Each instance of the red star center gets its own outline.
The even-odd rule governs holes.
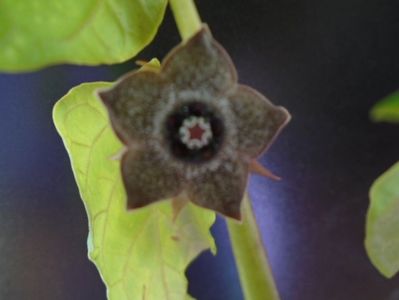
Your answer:
[[[190,149],[198,149],[203,147],[207,145],[212,137],[211,127],[208,121],[201,117],[192,116],[192,117],[186,119],[183,123],[179,130],[180,137],[182,142]]]
[[[202,141],[203,133],[204,135],[205,131],[198,123],[192,127],[188,128],[190,137],[190,140],[194,140],[195,139],[201,141]]]

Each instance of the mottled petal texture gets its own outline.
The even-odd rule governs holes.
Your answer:
[[[165,59],[163,63],[163,74],[172,81],[177,90],[194,90],[206,93],[211,96],[216,96],[232,88],[237,81],[237,74],[229,56],[226,52],[213,38],[207,26],[204,26],[195,36],[185,43],[175,48]]]
[[[261,154],[272,142],[282,128],[289,121],[290,116],[286,109],[274,105],[262,95],[253,89],[243,85],[239,85],[235,93],[230,96],[231,106],[235,116],[235,122],[237,129],[238,151],[251,157],[255,157]]]
[[[131,149],[125,154],[122,160],[122,171],[123,179],[128,199],[128,208],[135,208],[141,207],[163,199],[177,196],[182,190],[183,182],[180,175],[176,170],[172,168],[168,162],[160,158],[155,152],[150,149],[136,150]]]
[[[215,171],[211,171],[203,174],[191,181],[187,191],[190,200],[200,206],[214,210],[222,214],[239,220],[241,219],[240,208],[242,199],[244,195],[246,185],[248,177],[248,168],[247,164],[241,161],[225,160]]]
[[[134,141],[150,139],[153,131],[154,123],[154,115],[157,110],[162,109],[163,104],[162,100],[166,91],[165,85],[158,73],[153,71],[136,71],[128,74],[121,78],[112,89],[100,92],[99,95],[109,110],[111,122],[114,129],[120,138],[127,144]]]

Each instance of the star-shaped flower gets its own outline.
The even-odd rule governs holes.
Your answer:
[[[213,38],[207,26],[203,26],[201,30],[189,40],[176,47],[164,60],[159,70],[146,69],[130,73],[123,77],[110,89],[98,93],[108,109],[113,128],[126,147],[121,163],[122,175],[128,199],[127,203],[129,208],[138,208],[163,199],[184,195],[197,205],[214,210],[222,214],[240,220],[240,206],[246,186],[251,162],[266,150],[281,129],[291,118],[286,109],[275,106],[261,94],[249,87],[238,84],[236,71],[227,53]]]

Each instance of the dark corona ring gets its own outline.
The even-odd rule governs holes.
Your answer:
[[[213,107],[201,102],[193,101],[181,105],[176,108],[167,116],[165,124],[165,137],[172,155],[176,158],[183,161],[193,163],[199,163],[207,161],[215,157],[222,145],[223,141],[225,128],[222,119]]]

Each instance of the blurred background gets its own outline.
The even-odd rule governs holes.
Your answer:
[[[269,97],[274,103],[284,105],[293,115],[292,121],[261,161],[284,179],[280,182],[274,182],[255,176],[251,178],[250,189],[256,214],[282,300],[399,300],[399,276],[389,280],[381,276],[368,260],[363,246],[365,216],[368,205],[368,190],[374,179],[399,159],[399,126],[372,123],[368,116],[369,109],[377,101],[399,88],[399,2],[395,0],[228,0],[198,0],[197,5],[203,20],[208,23],[214,35],[230,53],[238,68],[241,82],[251,85]],[[17,300],[69,300],[106,299],[104,286],[94,266],[86,257],[87,219],[72,174],[67,154],[52,122],[51,111],[54,103],[72,87],[82,82],[103,80],[111,81],[135,67],[133,60],[124,64],[104,67],[56,66],[33,73],[13,75],[0,74],[0,299]],[[203,253],[188,269],[190,293],[199,300],[243,300],[224,222],[220,218],[213,229],[218,247],[218,254]],[[136,57],[140,59],[161,58],[180,40],[177,30],[169,12],[153,44]]]

